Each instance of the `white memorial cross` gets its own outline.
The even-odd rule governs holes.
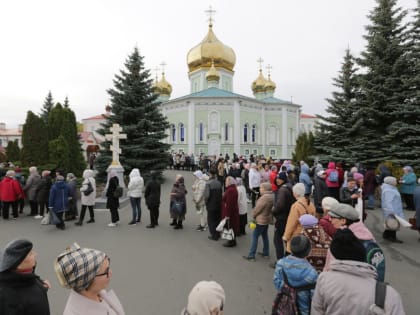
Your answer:
[[[126,139],[128,135],[120,133],[123,129],[121,128],[119,124],[113,124],[110,130],[113,134],[106,134],[105,137],[108,140],[112,140],[112,146],[111,144],[110,149],[112,152],[112,165],[120,165],[119,159],[119,155],[121,152],[121,150],[119,146],[119,140],[122,139]]]

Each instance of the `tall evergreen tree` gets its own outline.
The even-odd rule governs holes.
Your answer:
[[[400,57],[399,64],[406,67],[407,72],[403,76],[404,91],[406,96],[403,103],[396,105],[392,113],[394,121],[389,128],[389,140],[391,144],[389,148],[390,155],[393,155],[393,161],[401,165],[411,165],[416,168],[420,168],[420,80],[420,1],[417,1],[414,18],[408,30],[407,52]]]
[[[47,127],[43,119],[32,112],[28,110],[25,122],[22,132],[22,143],[21,158],[23,165],[29,166],[32,165],[45,165],[48,161],[48,132]]]
[[[72,172],[79,175],[82,172],[86,165],[82,153],[78,135],[76,119],[73,111],[69,108],[63,108],[61,104],[57,103],[52,109],[50,113],[48,122],[49,130],[49,138],[51,142],[49,148],[49,152],[54,156],[51,156],[50,162],[55,164],[57,160],[61,161],[59,167],[68,172]],[[61,153],[64,150],[66,150],[66,157],[57,158],[57,152]],[[58,141],[60,137],[64,138]],[[65,145],[62,144],[64,140]]]
[[[48,120],[48,116],[50,112],[54,105],[54,103],[51,91],[49,91],[47,96],[45,99],[41,112],[41,116],[46,124],[47,124]]]
[[[318,115],[319,121],[316,127],[315,146],[320,160],[329,160],[353,162],[354,157],[349,147],[356,135],[357,131],[357,122],[358,116],[357,97],[359,90],[356,73],[358,69],[355,66],[355,61],[349,49],[347,49],[337,78],[333,78],[333,85],[338,89],[332,93],[332,98],[327,99],[328,105],[325,111],[330,115],[326,116]]]
[[[20,149],[18,144],[18,140],[17,139],[13,141],[9,141],[7,146],[6,149],[7,158],[10,162],[11,161],[15,162],[20,160]]]
[[[125,69],[115,76],[114,81],[114,88],[108,90],[111,99],[112,109],[112,114],[107,119],[107,123],[101,133],[109,132],[109,126],[113,123],[117,123],[123,128],[123,132],[127,134],[127,139],[121,141],[120,145],[122,152],[120,160],[125,170],[129,172],[133,168],[138,168],[143,171],[155,170],[160,172],[166,167],[167,161],[167,152],[170,146],[162,141],[166,137],[165,131],[169,126],[167,120],[160,111],[157,96],[153,91],[152,86],[152,80],[150,76],[150,71],[145,69],[143,59],[136,47],[133,52],[127,59],[125,63]],[[97,159],[97,167],[103,176],[106,169],[106,163],[110,161],[109,142],[105,142],[105,149]]]
[[[395,158],[395,154],[389,151],[391,142],[388,136],[389,129],[396,117],[394,111],[400,109],[405,102],[406,92],[403,78],[407,70],[407,65],[403,57],[406,50],[405,43],[406,26],[401,24],[406,12],[396,6],[396,0],[376,0],[377,5],[369,15],[371,24],[366,27],[367,33],[364,37],[367,41],[367,45],[357,62],[364,70],[359,77],[362,91],[359,104],[360,108],[358,130],[358,135],[350,147],[358,161],[368,164],[376,164],[382,161]]]
[[[313,163],[314,159],[314,137],[311,131],[308,133],[302,133],[297,137],[296,142],[295,152],[292,155],[292,157],[293,161],[297,162],[301,161],[305,161],[311,165]]]

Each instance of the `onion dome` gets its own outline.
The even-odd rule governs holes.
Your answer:
[[[272,75],[268,74],[268,80],[267,78],[265,86],[264,88],[265,92],[270,93],[274,93],[274,92],[276,88],[276,84],[271,80],[271,76]]]
[[[154,93],[159,94],[160,94],[160,92],[158,84],[159,82],[158,83],[158,79],[157,74],[155,80],[152,85],[152,90],[153,88]]]
[[[161,95],[165,95],[170,96],[172,92],[172,87],[170,83],[166,81],[165,76],[163,71],[162,73],[162,77],[160,81],[156,83],[156,93],[160,94]]]
[[[212,63],[211,67],[207,73],[206,74],[206,80],[209,81],[214,81],[218,82],[220,80],[220,76],[214,65],[214,61],[212,61]]]
[[[252,90],[254,94],[256,93],[260,93],[265,91],[265,86],[267,82],[262,73],[262,72],[261,68],[259,71],[259,75],[256,80],[252,83]]]
[[[233,71],[235,64],[236,60],[236,56],[233,49],[223,44],[215,35],[212,29],[212,25],[210,22],[208,32],[204,39],[197,45],[190,50],[187,55],[187,62],[190,73],[198,69],[203,68],[210,68],[213,60],[216,68],[223,68],[229,71]]]

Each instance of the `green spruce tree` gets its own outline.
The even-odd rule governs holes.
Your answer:
[[[295,151],[292,155],[292,159],[298,164],[298,162],[302,161],[302,160],[306,162],[310,165],[312,165],[314,160],[314,155],[315,151],[314,144],[314,137],[312,133],[313,132],[305,133],[307,132],[303,133],[302,133],[297,137]]]
[[[51,91],[49,91],[47,96],[45,99],[43,106],[41,110],[41,116],[46,124],[48,123],[48,116],[50,112],[54,105],[54,103]]]
[[[357,134],[358,116],[357,98],[359,91],[359,86],[357,80],[357,69],[355,66],[355,61],[349,49],[347,49],[337,78],[333,78],[333,85],[338,89],[332,93],[332,98],[327,99],[328,104],[326,111],[329,115],[324,116],[318,115],[319,121],[316,127],[315,146],[318,156],[321,161],[326,161],[331,160],[338,161],[355,162],[353,153],[350,147]]]
[[[41,165],[45,165],[48,161],[48,132],[47,127],[43,119],[32,112],[28,110],[25,122],[22,132],[22,143],[21,158],[23,165],[29,166],[33,165],[37,166]]]
[[[160,173],[166,167],[167,161],[167,152],[170,146],[161,141],[166,138],[165,131],[169,126],[167,120],[160,111],[157,96],[153,91],[152,86],[152,80],[150,76],[150,71],[145,69],[143,59],[136,47],[133,52],[128,58],[125,63],[125,69],[115,76],[114,81],[114,88],[108,90],[111,100],[112,110],[112,114],[108,117],[102,133],[109,133],[109,128],[112,123],[117,123],[123,128],[123,132],[127,134],[127,139],[121,141],[120,145],[122,152],[120,161],[124,168],[128,172],[134,168],[139,168],[147,177],[147,172],[154,170]],[[101,151],[101,155],[97,159],[96,165],[103,177],[107,168],[109,165],[111,153],[109,149],[110,142],[105,142],[104,146],[105,150]]]
[[[405,42],[406,26],[401,23],[407,12],[396,6],[396,0],[376,0],[377,5],[369,15],[371,24],[366,27],[367,33],[364,37],[368,42],[358,61],[363,71],[359,77],[361,91],[359,104],[360,108],[358,116],[357,137],[353,139],[353,143],[350,149],[355,154],[356,160],[365,164],[377,164],[386,160],[395,159],[396,153],[389,150],[392,144],[389,135],[390,127],[395,121],[398,116],[395,112],[401,109],[406,99],[406,87],[403,80],[407,70],[407,65],[403,57],[406,52]]]

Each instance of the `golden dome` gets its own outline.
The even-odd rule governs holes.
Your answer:
[[[267,78],[266,83],[264,89],[267,92],[274,92],[275,88],[276,90],[276,84],[271,80],[271,76],[272,75],[268,74],[268,80]]]
[[[207,73],[206,74],[206,80],[209,81],[217,81],[217,83],[220,79],[220,76],[214,65],[214,61],[212,61],[211,67]]]
[[[252,83],[252,91],[255,93],[264,92],[267,81],[264,77],[262,73],[262,72],[261,68],[259,71],[259,75],[256,80]]]
[[[190,50],[187,55],[187,61],[189,72],[205,67],[210,67],[213,59],[216,68],[223,68],[232,72],[235,65],[236,60],[236,56],[232,48],[228,47],[218,40],[214,33],[212,29],[212,24],[210,24],[208,32],[204,39],[197,45]]]
[[[170,96],[172,91],[172,87],[170,83],[166,81],[164,73],[162,73],[162,77],[160,81],[155,83],[155,92],[161,95],[166,95]]]

